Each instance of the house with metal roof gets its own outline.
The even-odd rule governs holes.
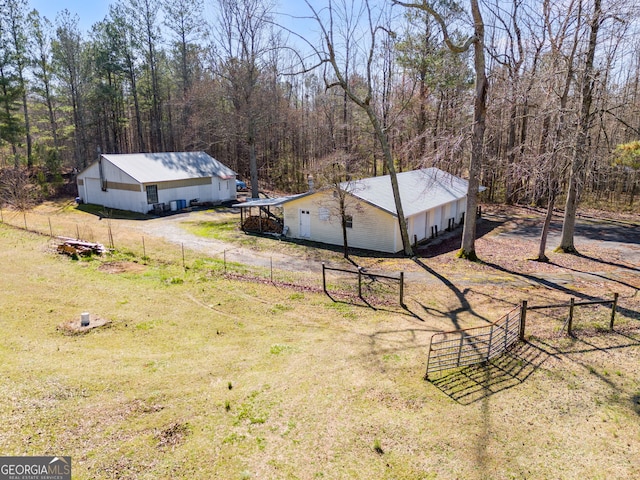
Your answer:
[[[436,235],[441,231],[452,228],[463,221],[466,205],[468,181],[436,168],[426,168],[397,174],[402,205],[407,222],[409,237],[412,242],[418,242]],[[345,194],[344,201],[348,243],[349,247],[392,253],[400,252],[403,248],[389,175],[341,183],[340,188]],[[285,198],[276,203],[283,209],[283,225],[287,237],[343,246],[339,195],[335,188]]]
[[[102,154],[98,160],[77,175],[78,196],[83,203],[96,204],[111,208],[146,213],[152,211],[156,213],[184,208],[192,202],[217,204],[236,199],[235,172],[204,152],[167,152],[163,153]]]

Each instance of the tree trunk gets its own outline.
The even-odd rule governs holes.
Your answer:
[[[538,255],[536,260],[542,262],[548,262],[548,258],[546,255],[546,247],[548,235],[555,205],[557,190],[557,180],[553,179],[549,181],[549,196],[546,215],[541,232]]]
[[[476,75],[474,106],[474,121],[472,129],[472,145],[467,196],[467,204],[462,237],[462,245],[458,257],[473,260],[477,259],[475,251],[476,225],[477,220],[476,213],[478,202],[479,176],[482,164],[486,113],[486,99],[488,87],[485,69],[484,40],[484,25],[479,6],[478,0],[471,0],[471,5],[474,22],[475,35],[474,48],[474,63]]]
[[[249,118],[248,135],[249,159],[250,176],[252,197],[253,198],[259,198],[258,178],[257,157],[256,153],[255,130],[254,118]]]
[[[595,52],[600,24],[601,8],[601,0],[594,0],[594,13],[590,23],[591,28],[587,56],[582,81],[582,100],[578,130],[576,136],[574,153],[572,163],[563,224],[561,242],[558,249],[566,253],[577,253],[574,243],[576,213],[580,195],[586,176],[586,148],[588,132],[591,121],[591,107],[593,96],[594,80],[593,76]]]

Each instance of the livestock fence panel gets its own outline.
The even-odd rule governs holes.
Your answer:
[[[399,303],[400,306],[405,307],[404,300],[404,272],[400,272],[398,277],[371,272],[361,268],[356,271],[339,268],[329,267],[322,263],[322,283],[324,293],[332,298],[339,297],[352,298],[356,296],[366,303],[372,302],[377,304],[394,303]]]
[[[500,355],[506,351],[521,338],[523,317],[522,313],[527,308],[525,306],[516,308],[494,323],[477,327],[452,331],[437,333],[432,336],[429,347],[425,379],[429,379],[430,375],[437,373],[486,362]]]

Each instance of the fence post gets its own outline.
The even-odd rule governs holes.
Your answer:
[[[510,317],[509,313],[507,313],[506,318],[504,329],[504,349],[506,352],[508,345],[508,341],[509,325],[509,321]]]
[[[182,252],[182,260],[183,268],[186,272],[185,258],[184,247],[184,243],[181,244]]]
[[[401,307],[406,308],[406,306],[404,302],[404,272],[400,272],[400,280],[399,295],[400,305]]]
[[[567,324],[567,334],[572,337],[572,325],[573,321],[574,307],[575,299],[572,297],[570,300],[569,312],[569,316]]]
[[[523,341],[525,336],[526,320],[527,304],[527,300],[523,300],[522,303],[520,317],[520,323],[519,338],[522,342]]]
[[[429,366],[430,362],[431,350],[433,339],[433,335],[432,335],[429,342],[429,346],[427,359],[426,366],[426,370],[424,379],[427,380],[429,380]]]
[[[362,287],[361,289],[362,283],[362,272],[360,267],[358,267],[358,294],[359,298],[362,298]]]
[[[456,368],[460,366],[460,363],[462,351],[464,343],[464,334],[462,331],[460,334],[460,341],[458,350],[458,354],[456,364]]]
[[[50,232],[50,238],[52,238],[53,237],[52,226],[50,217],[48,217],[48,220]]]
[[[326,282],[325,264],[326,263],[322,262],[322,276],[323,292],[327,295]]]
[[[613,301],[611,314],[610,321],[610,327],[609,325],[610,330],[613,330],[614,326],[615,316],[617,305],[619,295],[618,293],[614,293],[614,299]]]
[[[489,361],[490,357],[491,349],[492,345],[492,341],[494,330],[494,325],[492,324],[490,328],[489,342],[488,345],[487,350],[486,361]]]
[[[146,260],[146,250],[144,236],[142,236],[143,255],[143,259]]]

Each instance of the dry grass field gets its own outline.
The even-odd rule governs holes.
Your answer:
[[[4,210],[0,231],[0,365],[0,451],[4,455],[71,455],[75,479],[542,479],[640,479],[640,273],[623,250],[611,250],[596,242],[579,245],[582,257],[552,254],[549,266],[526,260],[535,252],[535,238],[511,236],[537,223],[537,212],[521,212],[516,222],[498,209],[487,217],[488,230],[476,243],[483,263],[469,264],[444,245],[416,260],[353,255],[353,261],[370,269],[406,273],[406,310],[394,305],[390,295],[369,284],[373,309],[360,302],[335,302],[322,293],[318,267],[295,271],[301,262],[320,261],[345,266],[338,252],[243,235],[228,226],[230,219],[199,211],[181,220],[104,218],[63,204],[48,204],[25,216]],[[427,347],[434,332],[492,322],[525,299],[531,304],[611,297],[614,291],[621,294],[614,332],[608,332],[609,311],[605,306],[577,309],[573,339],[562,333],[566,311],[530,314],[526,341],[488,365],[467,368],[430,382],[424,380]],[[75,260],[55,253],[49,234],[74,236],[76,231],[87,240],[113,242],[116,250],[104,257]],[[206,240],[218,221],[222,226],[211,241],[225,241],[256,257],[277,258],[277,269],[241,263],[217,244],[187,243],[194,237]],[[183,225],[187,248],[151,234],[171,220]],[[86,310],[105,324],[82,332],[65,329]],[[16,229],[26,220],[29,229],[46,235]],[[347,288],[335,279],[336,289]]]

